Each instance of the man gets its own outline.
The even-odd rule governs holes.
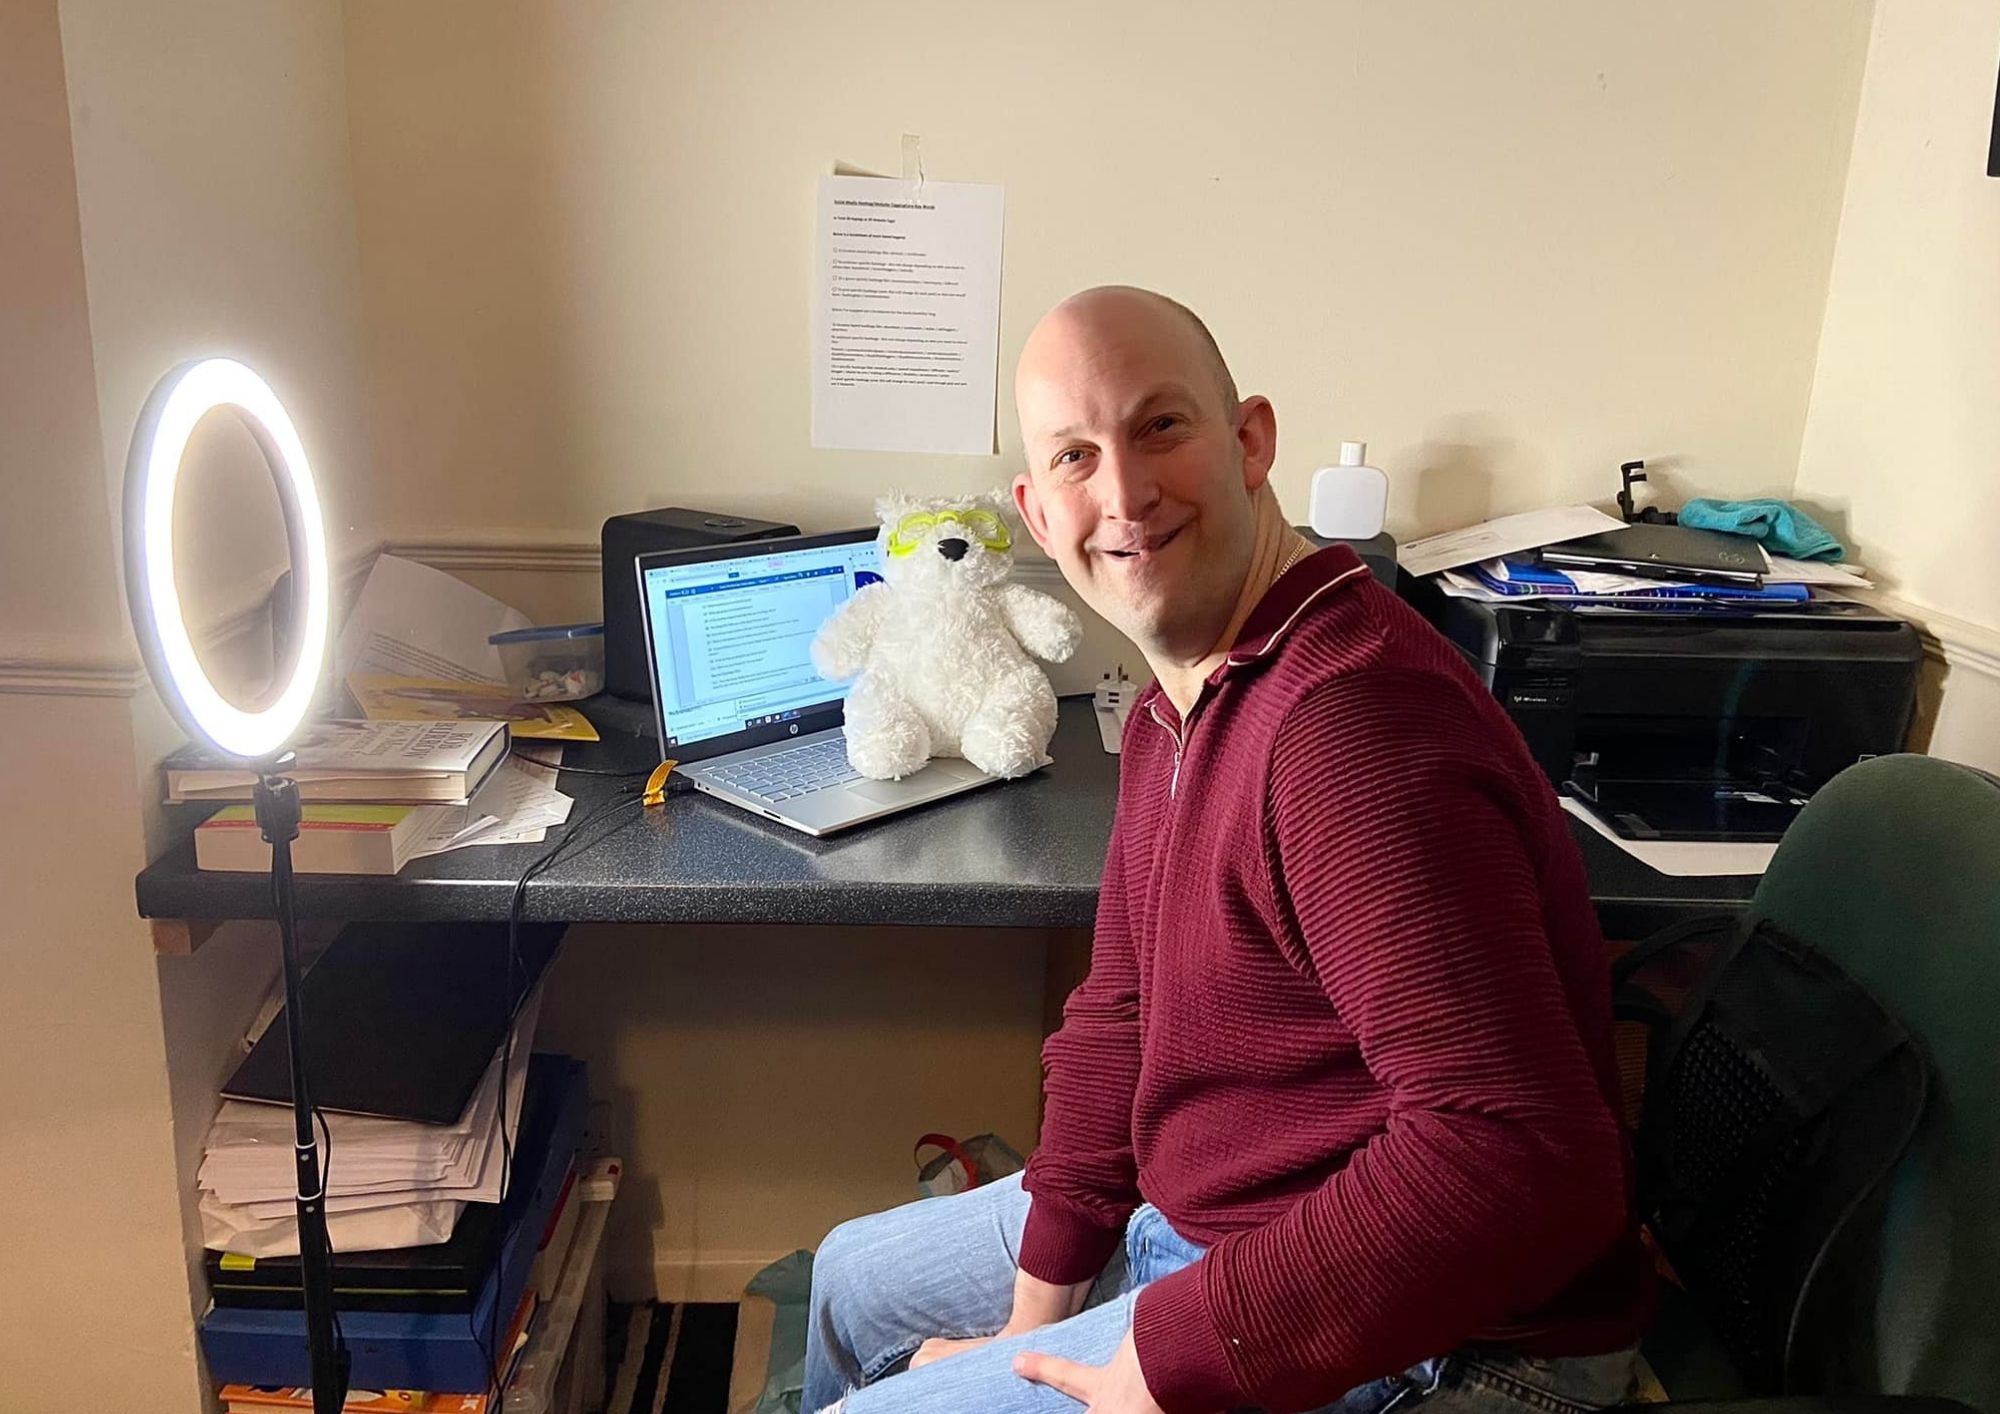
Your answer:
[[[1373,1414],[1420,1399],[1439,1409],[1575,1411],[1625,1395],[1650,1290],[1628,1200],[1629,1159],[1616,1117],[1606,959],[1578,855],[1548,785],[1502,711],[1441,640],[1341,546],[1318,551],[1289,528],[1268,483],[1277,431],[1269,401],[1239,395],[1209,332],[1191,312],[1156,294],[1114,286],[1073,296],[1038,324],[1020,358],[1016,393],[1028,466],[1014,484],[1024,522],[1082,598],[1140,646],[1157,679],[1131,709],[1089,974],[1045,1049],[1046,1119],[1025,1183],[995,1185],[843,1225],[820,1250],[803,1403],[858,1414],[948,1410],[1200,1414],[1241,1406]]]

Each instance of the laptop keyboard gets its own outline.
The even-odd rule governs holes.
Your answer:
[[[725,766],[711,767],[708,772],[711,778],[766,801],[778,802],[859,779],[860,775],[849,765],[844,737],[836,736],[824,740],[800,745],[792,749]]]

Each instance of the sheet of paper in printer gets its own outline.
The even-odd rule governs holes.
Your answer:
[[[1406,572],[1418,577],[1588,535],[1626,528],[1624,522],[1584,504],[1514,514],[1412,541],[1400,548],[1397,561]]]
[[[1635,859],[1666,875],[1677,877],[1704,877],[1730,875],[1761,875],[1768,866],[1778,846],[1770,842],[1681,841],[1648,841],[1627,839],[1619,835],[1579,801],[1565,794],[1561,799],[1562,808]]]

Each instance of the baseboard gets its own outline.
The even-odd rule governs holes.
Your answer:
[[[1904,600],[1886,592],[1858,595],[1886,611],[1910,621],[1918,630],[1924,642],[1927,655],[1945,666],[2000,680],[2000,631]]]
[[[616,1301],[651,1299],[674,1303],[727,1303],[741,1301],[746,1285],[759,1271],[788,1253],[775,1251],[744,1252],[740,1251],[707,1252],[669,1251],[655,1254],[651,1268],[612,1263],[607,1269],[607,1286]]]
[[[1909,743],[1912,749],[1988,771],[2000,771],[2000,632],[1881,593],[1865,596],[1874,604],[1913,623],[1922,635],[1926,658],[1919,682],[1917,712]]]

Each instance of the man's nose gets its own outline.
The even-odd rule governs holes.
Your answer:
[[[948,560],[954,562],[961,560],[969,550],[969,542],[963,538],[952,537],[943,539],[937,542],[936,549]]]
[[[1098,473],[1090,479],[1098,494],[1098,508],[1100,513],[1113,519],[1136,521],[1143,520],[1160,500],[1158,483],[1143,457],[1124,450],[1111,450],[1101,455]]]

